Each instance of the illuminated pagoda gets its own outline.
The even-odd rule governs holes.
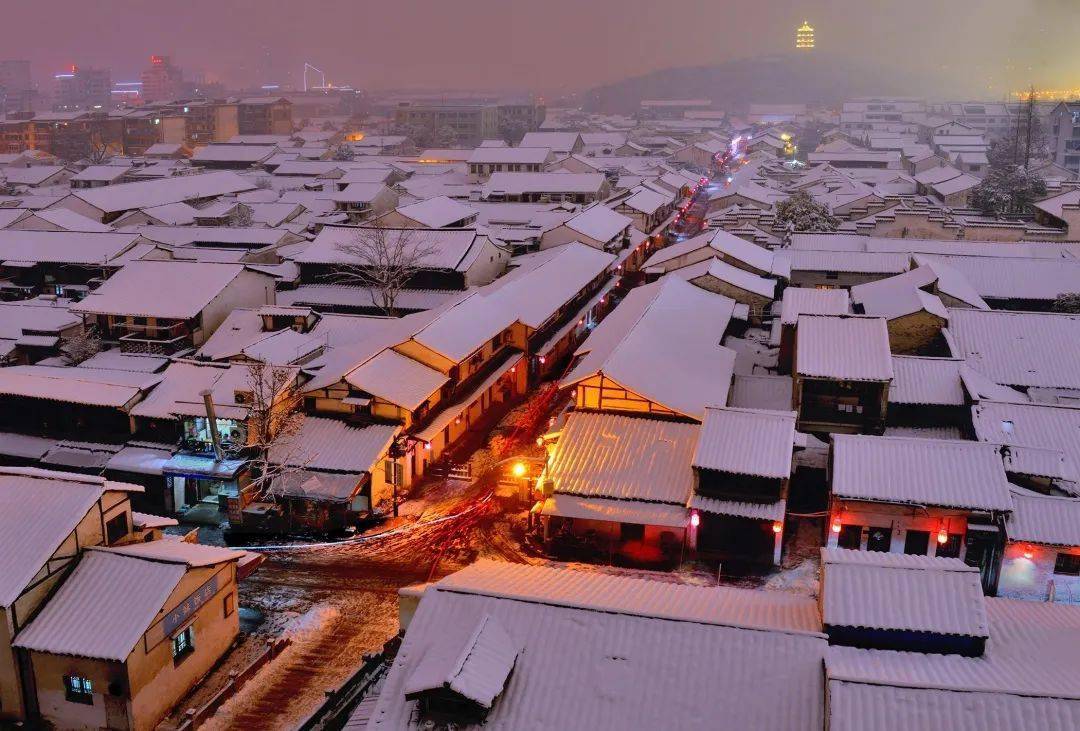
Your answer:
[[[809,50],[815,48],[815,43],[814,28],[805,21],[796,31],[796,38],[795,45],[797,49],[804,49]]]

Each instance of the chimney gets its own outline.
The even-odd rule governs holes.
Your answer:
[[[201,392],[208,422],[208,426],[210,431],[215,457],[217,461],[223,460],[223,455],[220,437],[216,423],[216,415],[212,401],[210,389],[206,389]]]

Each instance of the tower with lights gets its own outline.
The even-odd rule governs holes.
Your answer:
[[[814,28],[805,21],[796,31],[795,48],[801,50],[812,50],[815,46],[815,33]]]

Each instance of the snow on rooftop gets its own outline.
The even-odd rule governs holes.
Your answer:
[[[86,298],[72,307],[72,311],[86,314],[123,315],[185,320],[196,317],[231,283],[245,271],[244,265],[195,262],[141,260],[128,263]]]
[[[978,442],[837,434],[833,436],[832,471],[832,491],[836,498],[877,502],[958,508],[987,511],[1009,511],[1012,504],[999,446]]]
[[[601,373],[627,389],[677,412],[699,419],[703,418],[705,406],[726,403],[735,359],[735,353],[719,344],[728,325],[735,303],[731,299],[705,291],[678,279],[666,278],[658,282],[633,289],[614,311],[594,330],[576,352],[581,358],[562,382],[565,387]]]
[[[256,189],[254,181],[229,171],[221,171],[194,175],[182,175],[156,180],[113,185],[97,188],[72,190],[71,195],[108,214],[172,203],[196,201]]]
[[[889,381],[893,378],[892,362],[886,321],[882,318],[847,316],[800,315],[797,321],[795,362],[798,374],[806,377],[862,381]]]
[[[24,650],[124,662],[162,611],[164,604],[186,574],[186,566],[136,558],[110,550],[85,550],[74,570],[34,618],[18,635],[14,645]],[[85,611],[92,606],[95,611]]]
[[[987,638],[988,624],[979,570],[958,559],[840,549],[822,548],[821,552],[823,568],[822,591],[823,621],[826,627],[853,627],[877,630],[917,632]]]
[[[791,411],[771,411],[722,407],[708,407],[700,430],[692,462],[694,467],[735,474],[781,479],[786,479],[791,475],[794,443],[796,413]]]
[[[576,232],[593,240],[605,243],[610,242],[625,231],[632,223],[631,219],[600,204],[594,204],[566,222],[566,226]]]

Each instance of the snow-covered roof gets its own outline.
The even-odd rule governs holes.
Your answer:
[[[281,462],[311,470],[321,470],[357,473],[370,473],[375,469],[401,428],[391,424],[372,424],[364,426],[354,426],[338,420],[307,415],[304,419],[297,435],[287,442],[270,447],[268,458],[271,462]]]
[[[82,200],[107,214],[172,203],[193,201],[252,190],[257,187],[253,180],[228,171],[220,171],[194,175],[183,175],[148,181],[112,185],[98,188],[72,190],[71,195]]]
[[[967,403],[960,372],[963,362],[958,359],[911,356],[892,356],[894,377],[889,390],[889,403],[913,405],[962,406]]]
[[[729,405],[736,408],[777,410],[784,411],[792,408],[793,382],[791,376],[773,375],[741,375],[737,374],[733,376]]]
[[[782,479],[786,479],[791,475],[795,432],[796,413],[791,411],[773,411],[724,407],[707,407],[692,461],[694,468],[714,470],[729,473]]]
[[[496,619],[486,613],[480,619],[472,633],[465,635],[450,635],[425,651],[420,661],[407,679],[404,690],[406,699],[429,692],[448,690],[486,709],[490,709],[496,697],[501,694],[512,671],[521,649]]]
[[[833,436],[832,469],[831,478],[833,495],[839,499],[958,508],[989,511],[1009,511],[1012,504],[999,446],[979,442],[838,434]]]
[[[215,162],[255,164],[266,160],[279,150],[275,145],[221,144],[210,144],[199,148],[192,154],[191,159],[194,164]]]
[[[983,401],[971,407],[971,416],[976,438],[980,441],[1009,447],[1010,472],[1034,474],[1044,477],[1076,479],[1080,474],[1080,440],[1076,438],[1080,430],[1080,408],[1061,406]],[[1031,449],[1060,454],[1060,459],[1050,454],[1030,454]]]
[[[595,194],[599,193],[606,183],[606,176],[601,173],[575,173],[555,172],[549,173],[497,172],[492,174],[487,183],[482,186],[482,197],[487,198],[494,194],[505,194],[512,195],[552,193]]]
[[[679,279],[666,278],[658,282],[633,289],[614,311],[593,331],[576,352],[581,358],[561,382],[565,387],[601,373],[630,391],[679,413],[699,419],[703,418],[706,406],[726,403],[735,359],[734,352],[720,345],[734,307],[734,300],[705,291]]]
[[[139,486],[105,480],[100,477],[30,468],[1,467],[0,472],[0,606],[9,607],[29,584],[105,491],[116,490],[126,492],[143,491]]]
[[[394,350],[387,348],[346,374],[344,379],[353,387],[410,411],[415,410],[449,381],[446,375]]]
[[[959,559],[842,549],[821,548],[823,624],[827,627],[847,627],[877,630],[954,635],[979,638],[988,638],[988,625],[979,569],[969,566]]]
[[[942,293],[950,295],[982,309],[990,309],[981,298],[1052,301],[1063,294],[1080,290],[1080,260],[1016,257],[946,256],[915,254],[915,258],[940,274],[938,287]],[[966,283],[965,290],[954,285]]]
[[[568,220],[564,225],[576,232],[591,239],[604,243],[611,241],[625,231],[632,223],[631,219],[610,209],[598,203],[587,208],[579,214]]]
[[[395,237],[405,238],[405,244],[413,248],[420,247],[429,248],[433,251],[419,263],[424,269],[465,270],[474,260],[470,255],[479,245],[489,240],[474,229],[383,229],[347,226],[324,226],[311,244],[293,258],[299,263],[322,264],[363,264],[361,260],[341,248],[355,245],[366,237],[374,241],[383,236],[389,240],[388,245],[396,245]]]
[[[163,607],[186,573],[186,566],[136,558],[108,551],[87,549],[73,571],[35,617],[17,636],[14,645],[24,650],[124,662],[162,611]],[[96,608],[91,612],[85,611],[91,606]]]
[[[161,380],[161,375],[109,369],[37,365],[19,365],[0,369],[0,394],[78,404],[123,409],[127,409],[143,394]]]
[[[823,722],[822,657],[826,649],[813,600],[785,593],[698,587],[566,569],[482,561],[427,587],[373,712],[368,729],[419,729],[424,720],[404,695],[417,669],[430,663],[440,668],[448,666],[425,657],[455,654],[443,648],[464,648],[486,616],[497,621],[507,637],[494,645],[504,651],[481,656],[503,658],[501,663],[484,664],[477,685],[490,693],[508,663],[509,647],[521,648],[504,690],[496,697],[482,725],[493,731],[526,729],[540,718],[549,728],[674,728],[697,731],[715,727],[719,717],[733,728],[782,728],[788,731],[820,729]]]
[[[784,292],[781,302],[781,322],[785,325],[795,325],[800,315],[842,315],[850,313],[850,303],[848,291],[844,289],[826,289],[787,287]]]
[[[963,359],[976,370],[997,383],[1012,386],[1034,386],[1080,388],[1080,315],[978,310],[967,308],[949,308],[949,331],[956,348],[954,355]]]
[[[883,318],[848,316],[800,315],[797,322],[795,363],[798,375],[816,378],[862,381],[889,381],[894,377],[886,322]]]
[[[982,731],[993,727],[1021,731],[1069,731],[1080,726],[1080,671],[1074,659],[1080,650],[1080,627],[1075,606],[987,597],[986,604],[990,635],[983,657],[972,657],[830,647],[826,657],[829,709],[828,728],[832,731],[859,731],[871,726],[879,731],[907,731],[914,728],[936,725],[960,731]]]
[[[832,251],[793,249],[784,250],[783,255],[789,259],[791,271],[838,272],[850,273],[892,275],[907,271],[910,267],[910,258],[907,254],[852,251]]]
[[[0,230],[0,262],[56,263],[84,264],[101,266],[109,263],[133,247],[140,240],[137,233],[113,233],[62,231],[58,232]]]
[[[687,266],[672,270],[665,276],[677,278],[694,283],[712,278],[736,288],[771,300],[775,297],[776,280],[765,278],[729,264],[719,259],[711,258]]]
[[[246,269],[243,265],[202,262],[140,260],[128,263],[83,300],[71,307],[72,311],[81,313],[123,315],[183,320],[195,317]]]
[[[1013,485],[1012,489],[1014,510],[1009,515],[1006,522],[1006,532],[1009,540],[1055,546],[1080,547],[1080,499],[1069,497],[1045,495]]]
[[[553,480],[555,492],[582,496],[685,505],[693,487],[691,461],[701,426],[693,424],[594,412],[572,412],[562,429],[557,446],[547,467],[547,478]]]
[[[397,212],[430,228],[440,228],[454,224],[477,215],[477,210],[470,206],[445,196],[438,196],[397,208]]]
[[[469,164],[544,164],[551,156],[551,149],[546,147],[481,147],[473,150],[466,160]]]

